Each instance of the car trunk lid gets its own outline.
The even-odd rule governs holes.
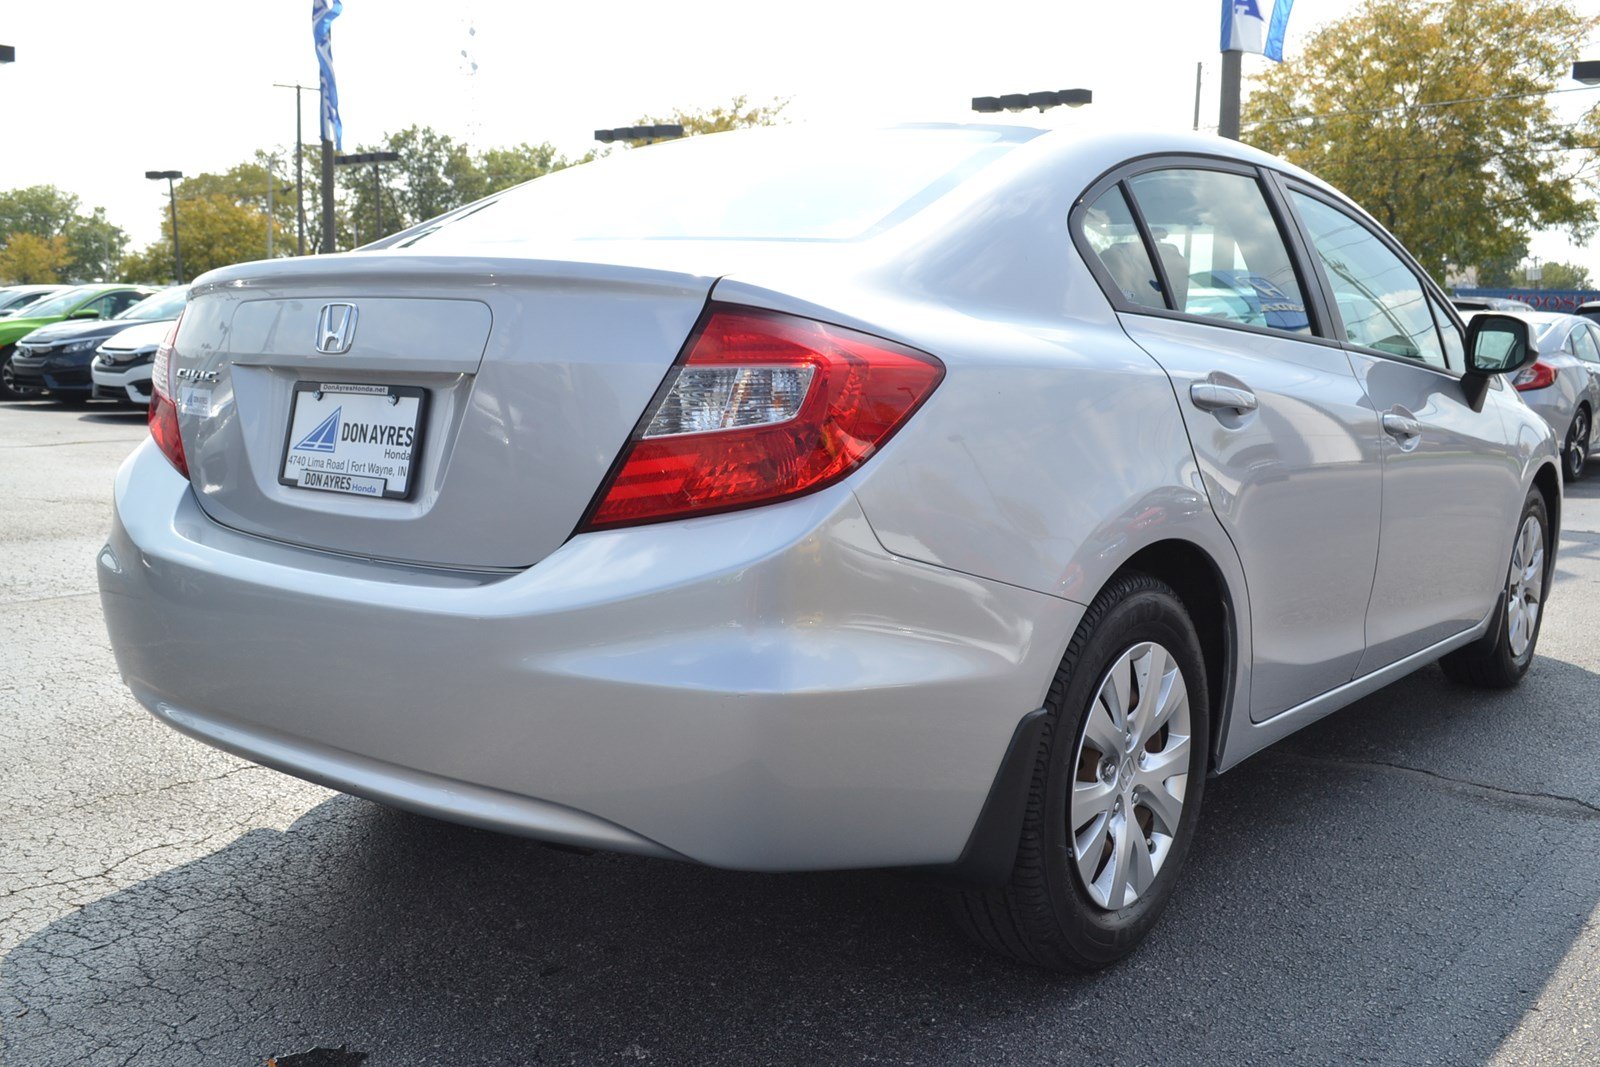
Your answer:
[[[521,568],[537,562],[568,539],[670,367],[705,304],[713,277],[598,263],[365,254],[219,271],[196,287],[173,354],[182,430],[193,486],[203,510],[220,523],[275,540],[358,556],[457,568]],[[333,463],[336,449],[365,434],[377,435],[380,452],[349,453],[403,460],[407,469],[371,480],[403,491],[367,496],[301,487],[284,459],[301,444],[296,463]],[[413,455],[398,446],[408,417],[416,421]]]

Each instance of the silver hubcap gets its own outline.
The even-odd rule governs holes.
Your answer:
[[[1508,578],[1507,613],[1507,632],[1510,649],[1514,657],[1519,658],[1525,654],[1534,637],[1542,604],[1542,591],[1544,579],[1544,550],[1542,526],[1536,515],[1528,515],[1524,521],[1515,542]]]
[[[1093,700],[1078,748],[1069,806],[1069,832],[1076,871],[1089,897],[1102,908],[1115,911],[1133,904],[1150,887],[1170,853],[1181,820],[1190,758],[1191,718],[1186,684],[1178,665],[1162,645],[1145,641],[1126,650],[1109,670]]]

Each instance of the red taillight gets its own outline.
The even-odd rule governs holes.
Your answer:
[[[148,419],[151,435],[160,450],[182,475],[189,476],[182,439],[179,430],[178,413],[172,381],[173,368],[173,348],[182,318],[180,314],[156,352],[152,367],[152,396]]]
[[[1546,387],[1554,383],[1558,375],[1557,367],[1539,360],[1538,359],[1520,372],[1513,380],[1514,387],[1519,391],[1529,391]]]
[[[875,453],[926,399],[943,378],[944,366],[932,356],[856,331],[784,314],[725,307],[712,309],[691,339],[667,386],[640,423],[611,479],[602,489],[583,529],[595,529],[665,520],[765,504],[820,489],[843,477]]]

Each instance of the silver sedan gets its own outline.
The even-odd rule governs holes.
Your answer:
[[[1246,147],[1212,138],[933,125],[848,133],[787,129],[687,138],[549,175],[351,254],[247,264],[205,274],[155,361],[150,439],[118,473],[115,524],[97,564],[106,618],[125,683],[157,718],[192,737],[289,773],[398,807],[556,842],[763,871],[879,866],[939,871],[959,885],[956,914],[980,941],[1042,967],[1090,970],[1130,952],[1162,914],[1190,845],[1208,776],[1433,660],[1467,685],[1514,686],[1533,661],[1562,510],[1556,438],[1506,382],[1533,357],[1527,322],[1486,314],[1465,327],[1437,286],[1371,217],[1310,174]]]
[[[1506,313],[1529,322],[1537,354],[1535,360],[1518,373],[1511,381],[1528,405],[1549,423],[1561,442],[1565,479],[1570,482],[1582,478],[1594,440],[1596,412],[1600,412],[1600,324],[1576,315],[1525,310]]]

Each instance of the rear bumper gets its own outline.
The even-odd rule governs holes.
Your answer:
[[[534,567],[507,575],[446,572],[359,560],[272,543],[219,526],[201,512],[188,485],[148,443],[132,455],[117,476],[116,521],[98,566],[106,617],[122,674],[140,701],[173,727],[242,756],[336,788],[458,821],[575,844],[761,870],[951,864],[962,856],[1020,719],[1040,704],[1082,608],[1070,602],[895,557],[883,551],[846,485],[782,505],[686,522],[578,536]]]

